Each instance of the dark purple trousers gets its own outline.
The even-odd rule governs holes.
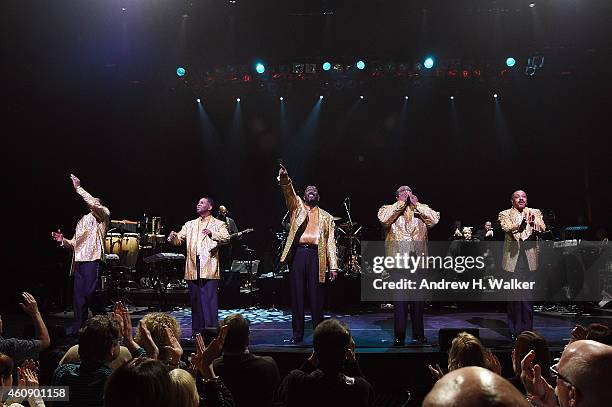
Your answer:
[[[527,298],[523,298],[519,296],[516,301],[507,302],[507,321],[510,332],[516,336],[525,331],[533,331],[533,303]],[[521,279],[526,273],[533,273],[529,269],[528,262],[524,250],[521,250],[517,262],[515,270],[515,277]]]
[[[402,339],[404,339],[405,335],[408,312],[408,308],[410,308],[410,315],[412,331],[412,337],[413,339],[425,337],[424,330],[424,320],[423,316],[425,303],[422,301],[394,301],[394,329],[395,337]]]
[[[305,320],[304,301],[306,289],[308,290],[308,295],[314,330],[319,323],[323,321],[324,284],[319,282],[319,263],[317,246],[311,245],[307,247],[303,246],[296,247],[293,257],[290,273],[291,300],[292,306],[292,322],[293,338],[303,340]]]
[[[101,265],[101,261],[92,261],[88,262],[76,262],[74,272],[74,286],[73,301],[74,321],[72,326],[70,327],[69,334],[76,334],[82,325],[84,324],[88,317],[89,308],[93,305],[93,300],[97,283],[98,275]]]
[[[192,334],[201,333],[207,328],[216,328],[218,325],[218,290],[219,280],[211,279],[199,279],[199,255],[196,260],[196,266],[198,271],[197,280],[187,280],[189,289],[192,315]]]

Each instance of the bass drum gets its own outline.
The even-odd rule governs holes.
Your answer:
[[[126,267],[133,270],[136,266],[139,250],[139,235],[136,233],[125,233],[122,240],[121,247],[121,265]]]
[[[121,257],[122,239],[122,235],[119,233],[108,233],[105,238],[105,242],[104,247],[106,254],[115,254]]]

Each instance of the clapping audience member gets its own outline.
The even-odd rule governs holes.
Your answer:
[[[168,342],[168,336],[166,330],[168,327],[172,332],[174,338],[180,338],[181,332],[179,323],[174,317],[166,313],[160,312],[147,313],[141,320],[140,323],[143,326],[137,330],[135,337],[135,342],[147,349],[144,345],[148,343],[150,337],[157,348],[159,353],[156,358],[166,363],[170,363],[170,357],[169,350],[166,346],[170,345]],[[149,337],[144,336],[147,330],[150,332]],[[147,350],[149,357],[153,356]]]
[[[466,332],[461,332],[452,341],[448,357],[448,372],[464,367],[475,366],[486,368],[498,374],[501,374],[501,366],[497,357],[484,347],[478,338]],[[435,379],[439,380],[444,374],[442,370],[439,366],[434,367],[429,365],[429,369]]]
[[[285,377],[278,389],[276,398],[282,405],[291,407],[296,406],[328,406],[345,405],[354,407],[363,406],[372,406],[374,402],[374,391],[371,385],[362,377],[350,377],[344,373],[346,361],[356,362],[352,342],[351,334],[348,328],[338,320],[330,319],[322,322],[316,327],[313,337],[313,354],[307,363],[316,367],[314,371],[310,372],[304,366],[299,370],[294,370]]]
[[[612,329],[608,326],[604,324],[598,323],[593,323],[586,327],[578,325],[572,330],[570,339],[569,343],[585,339],[592,340],[608,345],[612,345]]]
[[[508,379],[522,394],[527,394],[521,380],[521,362],[528,353],[533,350],[536,356],[533,362],[540,365],[542,369],[542,374],[549,383],[551,382],[550,370],[551,362],[551,357],[548,345],[545,339],[540,335],[532,331],[525,331],[518,335],[515,346],[512,352],[512,362],[513,370],[515,374],[512,378]]]
[[[562,407],[585,407],[612,406],[612,392],[609,387],[612,382],[612,347],[592,340],[579,340],[569,344],[563,352],[558,364],[552,366],[550,370],[554,379],[555,389],[544,379],[541,366],[533,363],[536,356],[535,351],[530,351],[521,362],[521,378],[528,397],[532,404],[542,407],[554,407],[558,405]]]
[[[84,326],[79,332],[79,347],[78,351],[81,362],[64,364],[59,366],[54,373],[52,384],[58,386],[70,386],[70,400],[66,405],[75,406],[102,406],[102,396],[105,383],[112,371],[107,365],[119,355],[120,328],[117,321],[106,316],[98,315],[87,320]]]
[[[25,360],[22,366],[17,368],[18,376],[18,381],[17,385],[22,388],[27,387],[37,388],[39,384],[36,372],[36,364],[31,360]],[[13,359],[7,355],[0,353],[0,386],[3,388],[9,388],[13,386],[13,370],[14,366]],[[28,398],[29,407],[44,407],[45,405],[41,398],[32,396]],[[23,407],[22,404],[8,400],[5,403],[1,401],[4,399],[4,394],[0,394],[0,400],[0,406],[17,407]]]
[[[522,394],[506,380],[487,369],[476,366],[470,366],[453,370],[437,381],[433,388],[424,399],[422,406],[428,407],[526,407],[530,405]]]
[[[33,340],[25,340],[14,338],[2,338],[3,325],[0,317],[0,352],[11,357],[17,364],[27,359],[37,358],[40,351],[50,346],[50,339],[48,331],[38,307],[36,300],[30,293],[22,293],[23,302],[19,304],[22,310],[29,315],[33,322],[39,339]]]
[[[197,381],[198,391],[200,395],[200,407],[231,407],[235,405],[231,393],[224,384],[221,379],[215,373],[213,366],[214,359],[218,357],[222,350],[229,327],[225,324],[221,328],[218,336],[209,343],[208,347],[205,346],[204,341],[200,333],[195,336],[196,344],[196,353],[191,354],[192,369],[197,376]]]
[[[272,405],[275,391],[280,382],[279,370],[275,361],[269,356],[257,356],[249,352],[249,325],[245,318],[239,314],[228,315],[222,322],[229,327],[223,346],[223,355],[215,360],[213,364],[214,370],[221,378],[232,394],[237,407],[256,405],[264,407]]]

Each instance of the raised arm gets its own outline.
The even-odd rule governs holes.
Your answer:
[[[103,222],[107,222],[110,217],[110,212],[108,208],[101,204],[100,200],[94,197],[83,188],[81,187],[81,183],[79,179],[73,174],[71,174],[70,178],[77,193],[81,196],[98,220]]]
[[[291,212],[295,211],[299,205],[299,199],[296,194],[291,180],[288,175],[288,173],[284,166],[281,163],[279,171],[278,179],[288,210]]]
[[[47,349],[50,345],[50,337],[46,326],[43,320],[36,301],[34,297],[30,294],[26,292],[22,293],[23,302],[19,304],[23,311],[29,315],[33,320],[36,331],[38,334],[38,339],[40,342],[40,350]]]
[[[417,203],[415,207],[415,214],[419,216],[423,221],[426,224],[427,228],[431,228],[436,225],[439,221],[440,217],[440,213],[432,209],[425,204],[421,203]]]
[[[511,234],[515,233],[520,231],[523,221],[523,217],[519,219],[521,220],[517,223],[513,220],[508,211],[503,211],[499,213],[498,218],[501,227],[504,232]]]
[[[399,200],[392,205],[386,205],[380,208],[378,212],[378,219],[381,224],[386,227],[390,227],[403,212],[406,208],[407,204],[405,201]]]
[[[181,245],[184,241],[186,237],[187,231],[187,223],[185,223],[179,232],[171,231],[168,236],[167,241],[173,244],[174,245]]]

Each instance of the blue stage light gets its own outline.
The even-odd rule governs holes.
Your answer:
[[[516,63],[516,62],[515,58],[511,57],[509,57],[506,59],[506,63],[507,67],[513,67]]]
[[[184,67],[178,67],[176,70],[176,72],[177,76],[182,77],[185,75],[186,71]]]
[[[357,69],[361,70],[365,69],[365,62],[362,60],[358,60],[356,64]]]
[[[331,68],[332,67],[330,62],[324,62],[322,65],[322,69],[325,71],[329,71]]]
[[[258,74],[263,74],[265,71],[265,66],[261,63],[257,63],[255,69]]]
[[[433,67],[434,63],[434,59],[431,57],[427,57],[424,61],[424,67],[428,69],[431,69]]]

